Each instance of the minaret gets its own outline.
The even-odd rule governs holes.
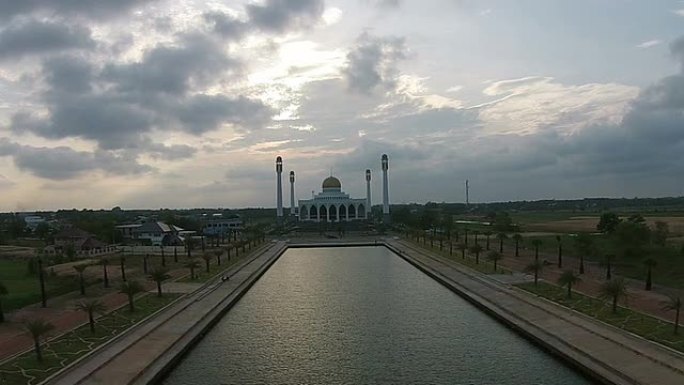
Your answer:
[[[295,200],[295,172],[291,170],[289,175],[290,177],[291,190],[290,188],[291,200],[290,215],[294,217],[296,213]]]
[[[367,190],[366,207],[366,219],[369,219],[371,216],[371,210],[372,206],[371,199],[371,170],[367,168],[366,173]]]
[[[383,223],[389,223],[390,219],[389,203],[388,184],[388,156],[385,154],[383,154],[381,160],[382,164],[383,180]]]
[[[282,189],[282,159],[279,155],[276,159],[277,186],[277,220],[281,220],[283,216],[283,212]]]

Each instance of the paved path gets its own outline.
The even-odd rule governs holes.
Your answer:
[[[584,315],[521,291],[448,260],[405,241],[389,240],[388,244],[414,264],[475,303],[484,310],[527,334],[551,350],[560,353],[580,367],[600,375],[608,383],[621,384],[666,385],[684,385],[684,356],[671,350],[592,319]]]
[[[48,382],[50,384],[107,384],[118,385],[136,383],[146,384],[156,378],[157,374],[170,364],[186,349],[225,311],[233,304],[270,265],[286,247],[283,242],[266,244],[255,251],[255,256],[246,258],[232,267],[227,273],[231,278],[223,283],[220,277],[209,282],[200,289],[175,303],[155,317],[114,339]]]

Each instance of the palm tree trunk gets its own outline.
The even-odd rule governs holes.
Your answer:
[[[42,363],[43,362],[43,358],[40,343],[39,338],[34,338],[34,345],[37,358],[38,362]]]
[[[221,266],[221,254],[217,254],[217,265],[220,266]]]
[[[94,333],[95,331],[95,325],[93,313],[94,312],[90,311],[88,312],[89,320],[89,325],[91,333]]]
[[[174,248],[174,262],[176,262],[177,264],[178,260],[177,248],[175,245]]]
[[[453,256],[453,246],[450,242],[449,247],[449,255],[452,256]]]
[[[650,291],[652,288],[652,270],[651,266],[648,266],[647,271],[647,279],[646,281],[645,290]]]
[[[516,238],[515,243],[515,256],[518,257],[519,257],[519,242]]]
[[[494,272],[498,271],[497,270],[497,260],[495,260],[494,263]]]
[[[120,265],[122,278],[122,281],[126,282],[125,265],[125,259],[122,257],[120,261]]]
[[[162,290],[161,281],[157,281],[157,285],[158,297],[162,297]]]
[[[480,252],[476,253],[476,264],[479,264],[479,253]]]
[[[561,268],[562,268],[562,246],[559,242],[558,249],[558,267]]]
[[[82,272],[80,272],[79,275],[80,295],[85,295],[85,288],[84,277]]]
[[[2,303],[0,299],[0,323],[4,322],[5,321],[4,312],[2,307]]]
[[[611,264],[609,260],[607,263],[606,276],[606,280],[610,280],[612,277],[611,268]]]
[[[146,253],[143,257],[143,270],[144,274],[148,274],[148,256]]]
[[[500,253],[503,253],[503,239],[500,239],[499,250]]]
[[[109,288],[109,282],[107,268],[107,260],[103,261],[103,276],[104,286],[105,288]]]
[[[572,288],[572,284],[570,283],[568,283],[567,294],[567,298],[569,299],[571,298]]]
[[[535,262],[539,260],[539,246],[535,246]]]
[[[584,263],[584,259],[583,255],[580,256],[579,267],[579,274],[584,274],[585,272]]]
[[[536,287],[538,283],[538,270],[535,270],[534,275],[534,283]]]
[[[208,273],[210,272],[210,266],[208,258],[206,261],[205,259],[206,273]]]
[[[676,335],[678,334],[680,315],[680,310],[678,307],[676,310],[675,320],[674,333]]]
[[[133,296],[134,295],[130,294],[128,295],[129,307],[129,308],[131,312],[134,312],[135,308],[134,307],[134,303]]]
[[[490,237],[488,234],[486,237],[486,250],[490,250]]]
[[[192,268],[190,269],[191,273],[191,279],[194,279],[195,277],[194,272],[194,268]]]
[[[42,259],[38,257],[38,265],[39,281],[41,293],[41,303],[43,308],[47,307],[47,300],[45,286],[45,281],[43,269],[42,264]]]
[[[618,296],[614,296],[613,299],[612,308],[612,312],[615,313],[617,312],[617,308]]]
[[[462,259],[465,259],[465,249],[463,249],[462,252]]]
[[[163,246],[161,248],[161,261],[162,267],[165,267],[166,265],[165,254]]]

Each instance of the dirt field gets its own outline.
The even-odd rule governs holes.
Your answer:
[[[525,230],[530,231],[542,231],[566,233],[581,232],[587,232],[596,231],[596,226],[599,220],[599,216],[578,216],[563,220],[555,220],[525,224]],[[648,225],[655,228],[655,222],[660,221],[668,223],[670,231],[673,236],[679,236],[684,235],[684,217],[678,216],[646,216],[645,218]]]

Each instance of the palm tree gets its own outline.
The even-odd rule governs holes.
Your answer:
[[[195,279],[195,275],[194,273],[196,268],[199,268],[200,266],[199,262],[193,259],[193,260],[188,261],[185,265],[185,267],[190,269],[191,279],[193,280]]]
[[[678,333],[679,326],[680,312],[682,308],[682,301],[681,297],[677,296],[671,295],[667,301],[662,302],[663,310],[672,311],[670,310],[675,310],[674,330],[674,334],[677,335]]]
[[[579,274],[584,274],[585,271],[584,266],[584,260],[585,256],[594,255],[596,249],[594,245],[594,240],[590,234],[584,233],[579,233],[575,238],[574,242],[574,246],[580,256],[579,267]]]
[[[143,257],[143,273],[146,274],[148,273],[148,260],[149,256],[148,254],[144,254]]]
[[[1,300],[2,296],[6,295],[9,293],[7,288],[1,281],[0,284],[0,323],[4,322],[5,320],[4,313]]]
[[[108,263],[108,259],[107,258],[103,258],[102,260],[103,272],[103,278],[104,286],[105,288],[109,288],[109,283],[107,267]]]
[[[535,249],[535,261],[538,261],[539,259],[539,247],[541,246],[542,242],[540,239],[533,239],[531,242]]]
[[[206,273],[209,274],[210,272],[210,262],[213,256],[209,253],[204,253],[202,256],[203,261],[204,259],[206,269]]]
[[[570,299],[572,291],[572,286],[577,284],[577,283],[581,282],[581,278],[571,270],[566,270],[560,276],[557,281],[559,285],[563,286],[567,286],[567,298]]]
[[[490,237],[492,234],[492,232],[490,231],[486,231],[482,234],[485,235],[486,239],[486,247],[485,245],[486,250],[490,250]]]
[[[89,300],[82,301],[76,305],[76,309],[84,312],[88,314],[89,324],[90,329],[91,333],[95,333],[95,325],[94,314],[103,314],[107,309],[103,302],[102,302],[97,299],[91,299]]]
[[[42,258],[39,256],[37,260],[38,268],[38,272],[39,282],[41,294],[41,305],[43,308],[47,307],[47,295],[45,287],[45,273],[43,269]]]
[[[652,288],[652,272],[653,268],[657,266],[657,261],[652,258],[648,258],[643,262],[647,269],[647,277],[645,285],[645,290],[650,291]]]
[[[475,244],[478,244],[478,239],[479,231],[473,231],[474,241]]]
[[[506,234],[502,232],[498,232],[496,236],[499,241],[499,253],[503,253],[503,251],[504,241],[508,238]]]
[[[493,263],[494,272],[498,271],[497,270],[497,262],[503,258],[502,254],[494,250],[493,250],[489,252],[487,256],[488,260],[492,261]]]
[[[161,263],[162,267],[166,267],[166,263],[164,247],[163,245],[160,245],[161,257]]]
[[[464,228],[464,242],[467,248],[468,244],[468,228],[466,228],[468,227]]]
[[[612,263],[615,259],[615,255],[609,254],[604,256],[603,260],[601,261],[601,265],[606,267],[606,280],[611,280],[612,278]]]
[[[219,249],[214,251],[214,255],[216,256],[217,264],[217,266],[220,266],[221,264],[221,257],[223,253],[223,250],[221,249]]]
[[[513,239],[515,240],[515,256],[518,257],[519,257],[519,245],[523,238],[521,234],[517,233],[513,235]]]
[[[89,266],[86,264],[78,264],[73,266],[73,267],[76,271],[78,273],[79,279],[80,294],[85,296],[85,284],[84,273],[85,269]]]
[[[461,242],[457,244],[457,250],[458,248],[461,252],[462,258],[465,259],[465,253],[467,249],[468,248],[466,244]]]
[[[562,239],[560,235],[557,235],[556,238],[558,245],[558,268],[562,268]]]
[[[476,259],[476,264],[479,264],[479,255],[482,250],[483,250],[482,246],[476,243],[468,249],[470,253],[475,255]]]
[[[544,265],[541,261],[535,260],[527,265],[524,270],[524,272],[529,273],[533,273],[534,275],[534,281],[535,287],[538,283],[539,274],[540,274],[544,267]]]
[[[178,246],[174,245],[174,250],[173,248],[174,252],[174,262],[176,263],[178,262],[178,258],[177,247]]]
[[[125,257],[122,255],[120,259],[120,267],[121,271],[122,281],[126,281],[125,262]]]
[[[228,261],[230,261],[231,253],[232,247],[233,249],[232,245],[227,245],[229,246],[225,246],[224,249],[227,255]]]
[[[129,304],[129,308],[131,312],[135,312],[134,301],[134,296],[139,293],[145,291],[143,285],[139,282],[135,280],[130,281],[122,283],[119,288],[119,292],[127,295]]]
[[[617,312],[617,307],[618,301],[622,298],[626,298],[628,295],[626,284],[623,278],[616,278],[605,282],[601,285],[600,290],[600,298],[604,300],[611,299],[612,301],[612,312],[615,313]]]
[[[157,283],[157,293],[158,297],[162,297],[162,282],[172,277],[168,273],[168,269],[162,266],[163,267],[158,267],[152,270],[149,276],[150,279]]]
[[[48,322],[41,318],[39,318],[24,322],[24,326],[26,330],[31,336],[33,338],[35,350],[38,362],[42,363],[43,359],[40,340],[44,336],[51,332],[55,327],[52,323]]]
[[[189,235],[187,235],[185,239],[185,245],[187,253],[187,257],[190,258],[192,258],[192,254],[191,253],[194,247],[195,243],[195,241],[193,237]]]

